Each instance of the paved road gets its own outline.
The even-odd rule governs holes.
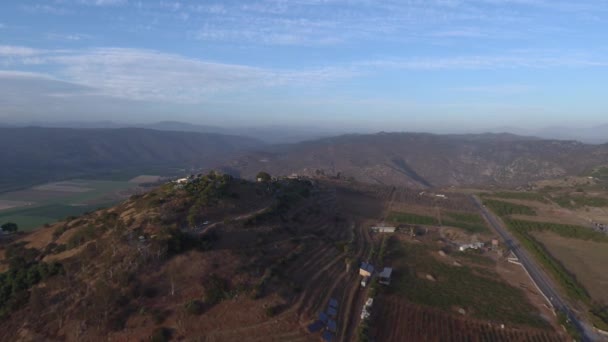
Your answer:
[[[552,281],[545,273],[532,257],[531,258],[525,249],[520,247],[517,241],[503,225],[501,221],[494,216],[481,202],[476,196],[471,196],[474,202],[479,208],[487,220],[491,225],[499,234],[505,242],[507,246],[511,249],[528,272],[533,280],[547,298],[548,298],[555,309],[565,314],[566,316],[573,324],[583,337],[582,341],[598,341],[602,338],[595,332],[593,328],[583,321],[579,319],[573,311],[569,307],[567,302],[563,300]]]

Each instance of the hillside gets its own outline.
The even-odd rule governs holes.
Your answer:
[[[135,196],[117,206],[63,221],[28,234],[5,236],[0,241],[0,340],[48,340],[89,341],[109,338],[113,340],[318,341],[320,334],[307,330],[332,298],[338,302],[338,310],[332,316],[338,324],[333,335],[340,341],[351,341],[365,333],[359,316],[365,297],[378,293],[380,299],[395,297],[410,311],[428,317],[429,338],[445,339],[456,331],[472,341],[487,336],[499,336],[505,340],[533,338],[539,341],[561,341],[563,336],[552,331],[551,314],[541,313],[542,306],[532,303],[517,285],[527,281],[523,271],[504,261],[495,261],[483,255],[461,255],[450,251],[446,244],[453,239],[471,239],[467,231],[475,232],[474,237],[489,236],[473,206],[464,195],[454,194],[440,202],[431,197],[419,197],[418,191],[323,180],[280,180],[267,183],[252,183],[213,173],[195,179],[186,185],[166,184],[147,194]],[[392,221],[397,209],[404,224],[441,210],[443,216],[455,218],[449,227],[428,226],[415,241],[407,234],[395,234],[388,239],[370,232],[369,227],[382,218]],[[395,285],[388,288],[360,288],[359,261],[393,264],[396,270]],[[448,301],[430,301],[424,292],[428,285],[416,272],[435,274],[434,287],[441,291],[462,292]],[[417,321],[400,321],[395,324],[411,334]],[[400,318],[380,310],[377,314],[381,322]],[[442,261],[433,257],[440,248],[449,253]],[[453,305],[463,307],[468,314],[453,313]],[[501,296],[485,295],[500,290]],[[461,291],[473,285],[476,291]],[[448,329],[435,329],[437,324]]]
[[[340,175],[345,178],[352,177],[359,181],[416,187],[486,185],[515,186],[538,180],[586,173],[596,166],[608,163],[608,145],[588,145],[573,141],[544,140],[507,134],[457,135],[438,135],[419,133],[380,133],[371,135],[347,135],[279,147],[263,153],[251,154],[227,164],[225,170],[249,178],[262,168],[274,174],[288,175],[294,173],[312,176],[321,173],[328,175]]]
[[[382,300],[390,296],[400,298],[400,303],[421,314],[428,327],[427,338],[443,340],[455,332],[475,341],[485,336],[496,336],[504,340],[529,338],[540,341],[561,341],[563,336],[553,331],[538,306],[533,305],[517,285],[527,281],[524,272],[504,261],[496,262],[483,255],[461,255],[447,250],[448,235],[467,240],[468,221],[476,223],[475,207],[463,195],[453,194],[439,203],[431,197],[420,198],[417,191],[322,180],[280,180],[268,183],[252,183],[213,173],[195,179],[184,185],[167,184],[147,194],[135,196],[120,205],[61,222],[29,234],[5,237],[0,240],[0,320],[0,340],[55,340],[78,341],[110,340],[318,341],[321,333],[310,330],[310,325],[333,298],[337,303],[337,312],[331,315],[337,324],[333,337],[340,341],[353,341],[364,332],[359,317],[364,299],[375,290]],[[396,234],[388,240],[370,232],[370,225],[395,210],[420,210],[419,214],[436,212],[438,204],[445,214],[461,221],[452,223],[445,235],[432,226],[415,241],[407,234]],[[361,288],[358,266],[364,260],[393,263],[397,271],[394,288]],[[418,277],[416,271],[435,274],[433,289],[455,292],[475,282],[475,291],[464,291],[449,302],[433,302],[423,293],[428,281]],[[399,320],[400,315],[386,315],[380,310],[374,316],[381,321],[396,320],[395,326],[417,323]],[[468,314],[454,313],[450,306],[456,301]],[[432,256],[442,247],[450,254],[439,260]],[[519,274],[518,279],[502,280],[506,273],[500,269],[509,268],[509,277]],[[403,221],[422,216],[402,214]],[[485,295],[500,290],[501,296]],[[447,329],[435,329],[437,323]],[[476,236],[490,234],[477,231]]]
[[[205,167],[231,156],[235,156],[237,152],[260,146],[260,142],[254,139],[236,136],[189,132],[178,132],[131,128],[123,129],[77,129],[28,127],[30,128],[0,128],[0,157],[2,164],[0,171],[0,189],[6,189],[50,181],[102,174],[118,170],[124,172],[140,170],[155,169]]]

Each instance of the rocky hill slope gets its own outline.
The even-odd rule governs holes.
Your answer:
[[[337,218],[332,210],[331,197],[307,181],[287,180],[270,184],[256,184],[213,173],[196,179],[184,186],[169,184],[147,194],[134,197],[118,206],[63,221],[25,236],[3,237],[0,242],[0,341],[41,340],[95,341],[109,338],[115,340],[148,340],[163,341],[172,338],[198,338],[216,332],[218,340],[235,340],[225,334],[260,338],[273,334],[282,336],[303,334],[297,321],[300,313],[323,305],[310,300],[299,302],[304,294],[311,295],[304,288],[318,270],[283,273],[287,266],[299,268],[309,261],[311,251],[324,251],[329,258],[340,255],[333,244],[348,237],[346,222]],[[237,329],[266,322],[280,314],[284,316],[270,331],[263,328],[239,334]]]
[[[507,134],[462,135],[438,135],[418,133],[380,133],[371,135],[348,135],[277,147],[269,151],[251,154],[227,164],[225,170],[246,177],[251,177],[261,169],[280,175],[295,173],[312,176],[316,174],[339,175],[344,178],[352,177],[359,181],[416,187],[486,185],[515,186],[542,179],[582,174],[589,171],[597,165],[608,164],[608,145],[589,145],[573,141],[544,140]]]

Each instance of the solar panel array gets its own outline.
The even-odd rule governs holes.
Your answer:
[[[317,320],[308,326],[308,331],[311,333],[316,333],[324,329],[325,329],[322,334],[322,338],[326,341],[330,342],[334,339],[337,332],[337,323],[335,319],[337,317],[338,307],[338,301],[332,297],[329,301],[328,306],[325,312],[320,313]]]

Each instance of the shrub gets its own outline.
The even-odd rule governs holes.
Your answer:
[[[203,303],[199,300],[191,300],[184,305],[184,307],[187,313],[193,315],[200,315],[203,313],[204,309]]]
[[[67,243],[67,248],[70,249],[77,247],[95,238],[97,232],[95,227],[90,225],[80,229],[70,237]]]
[[[160,327],[155,330],[149,339],[153,342],[165,342],[170,341],[172,334],[172,330],[168,328],[164,327]]]
[[[209,305],[214,305],[220,302],[229,297],[228,292],[229,294],[228,282],[224,279],[216,275],[211,275],[205,285],[205,300]]]
[[[274,306],[270,306],[265,309],[265,313],[267,317],[273,317],[277,315],[280,311],[281,310],[281,306],[279,305],[272,305]]]

